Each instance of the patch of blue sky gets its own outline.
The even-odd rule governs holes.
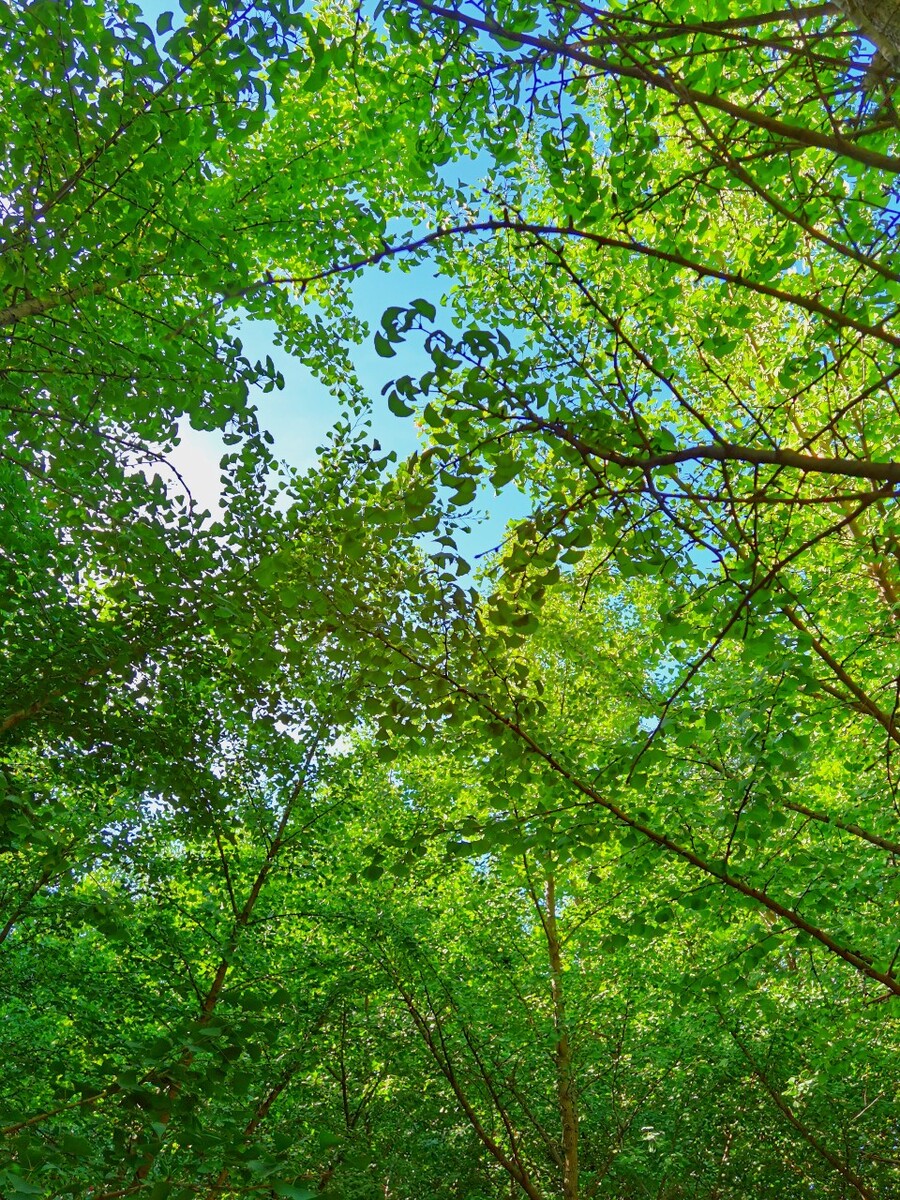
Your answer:
[[[301,358],[280,346],[276,328],[271,322],[243,319],[236,330],[250,361],[270,357],[285,380],[284,390],[254,396],[261,427],[272,436],[275,456],[297,470],[312,469],[334,423],[343,415],[340,400],[321,383]],[[410,339],[400,346],[396,357],[387,361],[376,354],[371,334],[360,344],[345,345],[370,405],[371,433],[385,452],[394,451],[400,459],[423,447],[425,435],[412,418],[396,418],[389,410],[382,393],[386,385],[398,375],[421,376],[432,365],[422,343]],[[435,305],[444,327],[452,326],[452,318],[441,300],[454,281],[437,276],[431,263],[401,264],[399,259],[380,268],[367,269],[350,285],[354,314],[373,331],[379,327],[382,314],[390,306],[406,307],[419,296]],[[169,457],[199,506],[217,515],[222,494],[220,459],[228,451],[219,433],[196,431],[185,423],[180,430],[181,443]],[[484,556],[501,544],[508,521],[525,515],[527,506],[523,496],[512,486],[496,496],[490,487],[481,487],[473,507],[472,534],[464,538],[459,548],[470,561]],[[487,169],[486,157],[453,159],[441,168],[442,181],[451,187],[461,182],[470,187]],[[171,11],[175,29],[185,19],[178,7],[155,0],[143,0],[141,7],[145,21],[154,29],[161,15]],[[407,231],[404,242],[429,231]]]

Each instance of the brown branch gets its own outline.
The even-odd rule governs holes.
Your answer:
[[[829,150],[837,155],[857,161],[871,167],[893,173],[900,173],[900,158],[866,149],[839,135],[831,135],[786,122],[778,118],[732,102],[719,95],[704,93],[688,86],[676,79],[635,64],[627,65],[609,58],[596,56],[577,46],[560,43],[539,35],[523,33],[508,29],[492,19],[481,19],[422,0],[413,0],[420,9],[464,27],[499,37],[522,46],[540,50],[557,58],[572,61],[621,78],[629,78],[672,95],[676,100],[709,108],[775,135],[789,144]]]
[[[47,867],[29,889],[24,893],[0,932],[0,946],[6,940],[19,918],[34,898],[48,882],[55,872],[53,868]],[[72,842],[66,849],[72,849]]]
[[[475,692],[443,669],[420,661],[402,645],[396,645],[375,627],[360,630],[379,641],[388,649],[419,669],[451,685],[459,696],[471,702],[502,727],[593,805],[607,812],[619,823],[649,842],[780,917],[797,930],[813,939],[843,961],[867,977],[882,983],[893,995],[900,996],[900,981],[888,972],[880,971],[863,955],[847,948],[831,935],[808,920],[798,911],[730,872],[726,867],[704,859],[701,855],[634,817],[579,776],[550,750],[545,748],[516,720],[506,715],[485,695]]]
[[[69,1102],[54,1109],[43,1112],[6,1127],[0,1128],[0,1137],[12,1136],[24,1129],[43,1123],[62,1113],[68,1112],[82,1107],[92,1105],[103,1099],[120,1091],[120,1085],[116,1082],[96,1093],[83,1097],[79,1100]]]
[[[851,1185],[864,1200],[879,1200],[876,1195],[855,1172],[817,1138],[796,1115],[756,1062],[748,1049],[734,1031],[729,1028],[729,1032],[746,1059],[754,1073],[778,1109],[789,1123],[814,1150],[847,1182]]]
[[[782,798],[779,802],[785,807],[818,822],[829,824],[888,852],[900,856],[900,843],[891,841],[864,829],[853,823],[847,823],[825,812],[812,810],[799,803]]]
[[[705,278],[714,279],[799,308],[830,323],[839,329],[850,329],[900,350],[900,335],[889,332],[883,324],[871,325],[840,312],[812,297],[765,284],[743,274],[714,266],[628,238],[613,237],[573,227],[544,224],[506,218],[494,218],[481,221],[443,227],[414,240],[390,246],[304,276],[270,276],[228,294],[228,299],[237,300],[269,287],[294,286],[303,291],[314,283],[372,266],[404,254],[413,254],[447,238],[505,231],[541,237],[555,236],[578,239],[605,249],[620,250],[673,265]],[[171,336],[181,334],[191,318]]]
[[[564,1155],[563,1178],[563,1200],[579,1200],[579,1124],[576,1103],[576,1088],[566,1010],[561,949],[557,925],[557,909],[554,877],[552,873],[547,876],[545,888],[544,911],[541,915],[547,946],[550,967],[551,995],[557,1040],[555,1052],[557,1100],[562,1130],[562,1140]]]
[[[796,629],[809,639],[814,651],[848,690],[852,693],[861,709],[872,717],[882,726],[893,741],[900,744],[900,733],[891,715],[884,712],[815,635],[809,629],[793,608],[784,605],[781,610]]]
[[[153,648],[148,645],[134,647],[125,659],[120,655],[97,666],[90,669],[67,685],[53,690],[30,704],[9,714],[0,721],[0,734],[6,733],[20,723],[37,715],[54,700],[63,696],[73,689],[84,685],[107,671],[112,672],[122,670],[136,662]]]
[[[627,44],[636,40],[651,40],[654,44],[667,37],[679,38],[696,34],[718,34],[756,29],[771,24],[790,22],[794,23],[834,14],[832,3],[823,3],[712,21],[684,22],[659,22],[630,13],[613,13],[593,8],[577,1],[579,10],[597,19],[599,23],[613,25],[624,18],[631,24],[645,26],[647,30],[646,34],[629,36],[616,35],[616,44]]]
[[[531,424],[537,424],[541,431],[551,433],[583,454],[617,466],[647,472],[694,461],[740,462],[756,466],[775,466],[795,469],[811,474],[824,474],[900,485],[900,462],[876,462],[869,460],[819,456],[790,449],[765,449],[722,442],[706,445],[695,445],[678,450],[642,456],[624,454],[609,448],[593,445],[569,432],[561,422],[545,421],[531,413]]]
[[[542,1200],[541,1195],[520,1163],[511,1159],[485,1128],[465,1093],[448,1056],[437,1043],[433,1033],[410,992],[403,984],[394,966],[386,964],[415,1025],[432,1057],[447,1081],[475,1134],[496,1161],[521,1188],[531,1200]]]
[[[237,950],[242,933],[248,924],[259,896],[270,874],[284,842],[286,831],[295,805],[305,786],[309,770],[322,734],[317,734],[310,742],[296,781],[286,801],[271,842],[245,902],[232,927],[226,947],[203,1002],[197,1025],[202,1028],[211,1021]],[[139,1187],[147,1177],[161,1150],[172,1112],[171,1108],[180,1093],[181,1083],[172,1082],[166,1090],[169,1107],[158,1114],[157,1123],[163,1127],[154,1148],[149,1149],[132,1177],[132,1187]],[[184,1049],[179,1064],[183,1071],[190,1067],[195,1057],[193,1049]],[[121,1192],[101,1192],[93,1200],[113,1200]]]
[[[74,287],[42,297],[36,297],[23,301],[16,305],[0,310],[0,326],[15,324],[30,317],[41,315],[59,306],[76,304],[80,300],[89,296],[100,295],[113,285],[113,280],[107,279]]]

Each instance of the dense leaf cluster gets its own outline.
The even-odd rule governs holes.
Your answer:
[[[95,1200],[272,1197],[620,1200],[889,1197],[898,1186],[898,814],[900,543],[897,377],[900,6],[683,4],[389,0],[379,6],[191,0],[151,18],[128,0],[37,0],[4,10],[0,131],[0,635],[3,645],[0,726],[0,1196]],[[240,322],[259,320],[333,392],[342,413],[308,473],[277,461],[255,402],[285,384],[274,362],[245,354]],[[417,424],[421,445],[405,462],[380,448],[373,405],[350,350],[368,336],[396,376],[385,390],[390,413]],[[203,512],[169,459],[188,426],[223,436],[221,511]],[[353,303],[362,275],[425,263],[439,279],[433,295],[388,308],[371,332]],[[513,492],[523,514],[472,571],[478,510]]]

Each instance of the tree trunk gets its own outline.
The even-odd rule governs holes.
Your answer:
[[[900,68],[900,0],[836,0],[836,6],[856,27],[865,37],[875,45],[885,59],[895,68]]]
[[[547,940],[551,973],[551,992],[555,1027],[557,1039],[555,1053],[558,1101],[561,1121],[564,1163],[563,1176],[563,1200],[577,1200],[579,1185],[579,1165],[578,1161],[579,1135],[574,1076],[566,1016],[562,968],[561,948],[557,930],[556,915],[555,882],[553,875],[548,875],[545,888],[545,910],[544,926]]]

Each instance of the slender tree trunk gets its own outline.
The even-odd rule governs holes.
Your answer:
[[[555,1051],[557,1093],[561,1122],[564,1161],[563,1168],[563,1195],[566,1200],[577,1200],[579,1189],[579,1165],[578,1161],[579,1133],[574,1076],[566,1013],[561,948],[557,928],[555,886],[555,878],[551,873],[546,880],[544,927],[547,941],[551,973],[551,993],[557,1041]]]
[[[201,1027],[207,1025],[213,1016],[240,941],[249,923],[260,895],[277,861],[284,842],[294,808],[305,787],[313,757],[318,747],[320,735],[316,734],[310,744],[297,780],[287,800],[268,849],[243,906],[236,914],[222,957],[203,1001],[197,1025]],[[182,1082],[172,1082],[166,1089],[168,1106],[157,1114],[157,1124],[163,1128],[157,1131],[157,1141],[146,1153],[141,1163],[135,1170],[130,1184],[123,1189],[95,1192],[93,1200],[114,1200],[139,1190],[148,1176],[162,1148],[174,1105],[183,1087]],[[184,1071],[194,1062],[194,1051],[186,1048],[179,1059],[179,1066]]]

